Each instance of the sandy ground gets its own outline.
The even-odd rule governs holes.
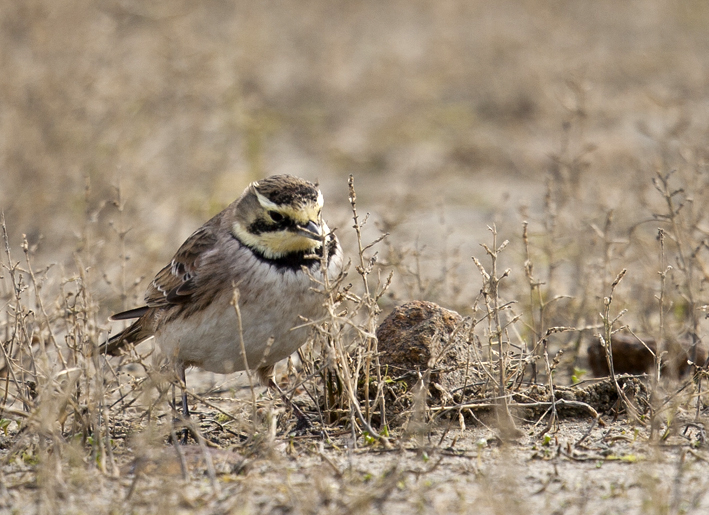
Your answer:
[[[698,426],[677,426],[683,433],[650,444],[648,428],[619,421],[596,427],[590,419],[563,419],[558,430],[545,439],[539,437],[539,427],[521,423],[522,436],[504,445],[493,430],[478,425],[461,430],[457,422],[424,435],[401,435],[395,448],[387,449],[374,445],[353,447],[350,438],[341,431],[330,431],[330,439],[316,436],[277,436],[271,440],[246,445],[228,436],[205,450],[196,445],[155,447],[148,452],[135,440],[118,441],[114,453],[120,471],[115,476],[77,470],[51,479],[60,496],[61,513],[95,513],[127,512],[138,513],[521,513],[623,514],[634,513],[704,513],[707,509],[706,450]],[[33,499],[32,469],[17,464],[4,470],[3,513],[29,513],[41,506],[41,499]],[[214,437],[216,411],[195,410],[207,438]],[[213,484],[203,456],[208,452],[217,481]],[[187,475],[183,479],[178,451],[185,461]],[[229,404],[222,401],[220,406],[230,412]]]
[[[207,405],[193,405],[210,439],[214,475],[204,463],[205,450],[192,445],[182,448],[186,473],[181,470],[178,450],[167,443],[166,403],[157,406],[154,426],[145,425],[147,403],[111,413],[115,467],[104,466],[87,431],[94,404],[71,407],[67,421],[57,405],[95,393],[95,367],[85,358],[80,389],[67,394],[61,381],[75,372],[71,338],[96,343],[120,327],[107,323],[108,314],[139,304],[147,283],[193,230],[237,196],[250,181],[273,173],[289,173],[320,181],[326,199],[325,218],[338,232],[348,257],[356,257],[347,186],[348,174],[355,175],[360,210],[371,214],[364,239],[391,234],[377,249],[382,276],[394,271],[394,284],[380,302],[383,312],[408,299],[427,299],[479,319],[481,276],[470,256],[490,266],[481,243],[491,244],[490,226],[509,244],[498,265],[511,272],[501,287],[502,300],[512,302],[507,321],[519,315],[506,338],[519,347],[551,325],[577,328],[550,338],[551,355],[564,348],[556,380],[567,385],[575,368],[585,368],[585,347],[600,325],[599,311],[619,270],[629,271],[615,293],[613,309],[637,334],[675,338],[706,334],[709,223],[706,137],[709,132],[709,8],[702,1],[423,1],[283,2],[30,0],[0,4],[0,207],[6,220],[11,257],[4,251],[0,273],[0,341],[6,350],[19,343],[29,355],[51,334],[70,359],[65,369],[50,346],[47,377],[59,378],[39,394],[46,400],[29,431],[0,416],[0,511],[4,513],[658,513],[708,513],[704,406],[695,419],[696,396],[671,399],[651,440],[648,426],[605,414],[606,426],[591,427],[591,418],[563,418],[548,442],[529,421],[517,420],[523,436],[501,445],[494,426],[475,423],[430,428],[430,437],[395,430],[393,450],[369,444],[360,433],[356,448],[343,427],[331,428],[332,436],[287,436],[293,418],[276,402],[277,424],[269,425],[270,402],[262,400],[257,435],[249,433],[250,395],[244,377],[188,372],[188,386],[237,418],[235,422]],[[652,181],[673,170],[670,203]],[[23,250],[23,238],[40,286],[35,288]],[[529,221],[529,256],[521,236],[523,220]],[[10,276],[19,262],[20,294]],[[527,263],[540,289],[530,292]],[[485,341],[491,332],[481,323],[478,337]],[[22,411],[21,400],[7,404]]]

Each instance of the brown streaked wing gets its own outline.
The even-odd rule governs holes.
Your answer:
[[[145,295],[146,304],[150,307],[161,307],[173,304],[179,304],[190,301],[196,285],[199,280],[198,276],[201,260],[204,254],[212,249],[217,241],[216,229],[219,224],[209,224],[200,228],[185,241],[173,258],[170,264],[166,266],[159,272],[151,283]]]

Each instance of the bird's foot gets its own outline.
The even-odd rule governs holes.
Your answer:
[[[310,419],[296,404],[290,403],[294,414],[297,419],[297,423],[295,427],[295,432],[304,432],[309,431],[314,427]]]

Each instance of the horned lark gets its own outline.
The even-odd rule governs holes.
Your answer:
[[[164,355],[174,363],[179,377],[184,381],[184,370],[191,366],[225,374],[250,368],[256,370],[262,382],[270,381],[275,363],[287,357],[305,343],[308,331],[301,318],[316,319],[324,313],[323,297],[313,290],[314,285],[305,268],[316,278],[323,278],[322,263],[325,255],[328,278],[335,279],[342,267],[342,252],[336,237],[322,220],[323,197],[317,186],[302,179],[287,175],[279,175],[251,183],[239,198],[193,233],[181,246],[170,263],[159,271],[145,293],[145,306],[113,315],[112,320],[138,319],[127,328],[107,341],[100,350],[116,356],[126,344],[136,344],[153,337]],[[241,328],[233,302],[235,289],[238,293]],[[183,411],[188,415],[186,399],[183,391]]]

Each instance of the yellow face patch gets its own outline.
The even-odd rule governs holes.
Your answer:
[[[238,222],[235,222],[232,227],[233,232],[237,237],[241,241],[248,246],[256,249],[267,258],[272,259],[276,259],[294,252],[306,252],[315,251],[321,244],[320,242],[285,229],[278,231],[266,232],[259,234],[254,234],[250,232]]]

